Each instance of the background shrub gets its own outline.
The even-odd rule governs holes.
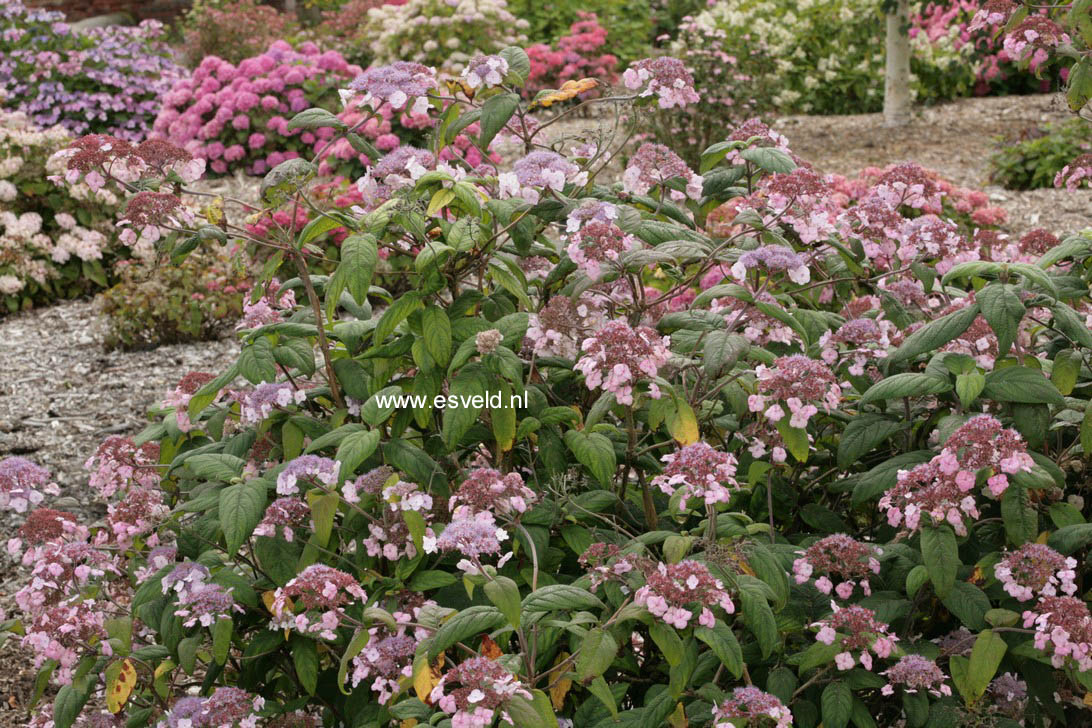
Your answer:
[[[146,136],[159,109],[162,96],[185,72],[173,59],[174,54],[164,42],[163,25],[154,21],[146,21],[137,27],[109,26],[76,33],[65,23],[63,14],[27,8],[18,0],[13,0],[0,7],[0,107],[25,112],[37,126],[47,127],[60,124],[75,134],[106,133],[137,142]]]
[[[63,174],[63,167],[51,158],[53,154],[69,144],[72,138],[61,125],[43,131],[30,124],[24,115],[0,112],[0,302],[0,314],[64,298],[75,297],[108,285],[113,278],[112,265],[117,256],[129,254],[116,238],[113,221],[121,203],[113,184],[94,193],[86,185],[58,186],[48,178]]]
[[[184,54],[191,67],[196,67],[206,56],[215,56],[234,64],[247,58],[260,55],[275,41],[288,37],[297,28],[294,19],[268,5],[261,4],[259,0],[196,0],[186,13],[180,25],[184,41]]]
[[[514,16],[504,0],[409,0],[404,5],[386,5],[370,10],[363,35],[368,39],[372,61],[376,64],[388,64],[399,60],[417,62],[453,73],[460,73],[469,59],[479,53],[492,54],[509,45],[523,45],[527,41],[528,21]]]
[[[645,0],[630,2],[623,0],[560,0],[556,2],[539,2],[535,0],[511,0],[508,4],[510,12],[529,23],[525,33],[532,40],[548,45],[554,45],[563,37],[571,33],[572,25],[582,20],[582,13],[594,13],[607,32],[606,48],[619,59],[620,64],[624,66],[634,60],[648,55],[648,50],[653,43],[656,17],[650,3]]]
[[[617,78],[616,68],[618,60],[612,53],[603,53],[607,43],[608,32],[599,22],[596,14],[581,12],[566,34],[552,46],[542,43],[531,45],[526,50],[530,60],[530,70],[524,92],[532,97],[543,89],[559,89],[565,81],[586,78],[594,78],[606,84],[612,84]]]
[[[157,346],[215,339],[230,331],[241,316],[244,298],[251,284],[246,256],[237,251],[229,255],[226,251],[208,249],[190,256],[177,265],[159,261],[125,260],[117,264],[118,283],[99,296],[99,305],[107,318],[106,349],[149,349]]]
[[[1020,190],[1053,187],[1056,174],[1077,157],[1092,149],[1092,136],[1087,122],[1080,119],[1071,119],[1063,122],[1048,124],[1041,128],[1029,128],[1019,140],[1000,141],[997,150],[990,158],[991,180],[1007,188]]]
[[[336,90],[361,73],[361,69],[348,63],[335,51],[320,52],[313,43],[304,43],[295,51],[286,41],[276,41],[263,54],[242,60],[237,66],[215,56],[207,56],[189,77],[178,82],[164,98],[163,107],[155,121],[155,133],[208,162],[210,170],[218,175],[242,169],[251,174],[262,174],[282,161],[310,151],[317,140],[331,137],[331,130],[305,131],[287,129],[287,122],[295,113],[310,106],[321,106],[336,111],[342,108]]]

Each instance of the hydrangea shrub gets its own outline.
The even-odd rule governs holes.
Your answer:
[[[116,185],[93,190],[87,185],[60,186],[49,180],[64,174],[64,164],[53,156],[72,141],[71,135],[61,126],[41,130],[29,122],[25,115],[0,112],[0,303],[0,311],[8,313],[58,299],[79,296],[109,285],[113,278],[113,262],[127,253],[114,228],[115,217],[123,202],[123,195]]]
[[[28,8],[19,0],[9,0],[0,9],[0,107],[25,113],[37,126],[50,127],[59,124],[75,134],[106,133],[136,142],[146,138],[164,95],[172,83],[184,75],[184,69],[175,62],[173,51],[165,44],[163,24],[149,20],[134,28],[113,25],[75,33],[61,13]]]
[[[357,210],[252,232],[234,214],[202,219],[181,182],[133,195],[125,219],[175,255],[236,236],[276,250],[246,304],[238,362],[222,372],[187,372],[137,438],[109,437],[89,459],[90,485],[106,503],[107,517],[92,527],[50,506],[50,475],[20,457],[0,461],[0,503],[28,517],[7,550],[36,575],[18,593],[15,629],[58,694],[30,725],[68,728],[80,721],[200,725],[664,726],[1031,725],[1083,720],[1092,664],[1092,620],[1082,588],[1092,532],[1083,513],[1083,458],[1092,441],[1087,405],[1092,237],[1035,235],[1015,243],[972,219],[981,202],[908,162],[852,180],[821,175],[792,156],[786,139],[754,119],[732,130],[690,166],[668,146],[646,142],[626,164],[620,183],[602,175],[634,128],[568,156],[539,142],[539,130],[571,108],[530,126],[520,94],[531,64],[519,48],[474,61],[481,84],[448,105],[417,106],[439,83],[415,65],[374,70],[347,90],[375,118],[382,104],[442,115],[429,148],[399,148],[366,171]],[[481,150],[503,129],[523,140],[527,154],[502,174],[437,159],[455,132],[476,119]],[[625,117],[655,104],[691,104],[695,92],[668,62],[633,64]],[[315,163],[292,158],[265,175],[262,202],[288,213],[311,202]],[[109,173],[124,152],[100,138],[81,141],[69,160],[73,180]],[[330,275],[310,273],[310,244],[336,224],[349,229]],[[309,109],[290,123],[355,138],[328,110]],[[144,187],[172,172],[136,165]]]

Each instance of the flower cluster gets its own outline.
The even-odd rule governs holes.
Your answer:
[[[263,382],[253,389],[238,396],[241,418],[244,423],[257,423],[268,417],[276,407],[283,408],[293,404],[302,404],[306,399],[306,391],[297,388],[289,382],[276,383],[270,382]]]
[[[456,515],[471,515],[487,511],[499,515],[503,514],[517,517],[524,512],[539,499],[535,492],[526,486],[521,476],[517,473],[504,474],[491,468],[478,468],[471,471],[449,500],[449,506]]]
[[[629,557],[621,555],[621,549],[615,544],[609,544],[602,542],[597,542],[590,545],[578,559],[578,563],[584,568],[588,570],[591,578],[591,589],[594,590],[607,581],[620,578],[634,570],[634,565]]]
[[[780,403],[788,407],[790,415],[789,425],[803,429],[819,410],[813,402],[819,402],[828,411],[837,407],[841,397],[841,389],[829,369],[820,362],[801,355],[790,355],[776,359],[772,368],[761,364],[755,370],[757,378],[757,393],[749,396],[748,407],[751,412],[762,412],[764,417],[771,422],[779,422],[786,414]]]
[[[523,32],[529,27],[528,21],[514,17],[503,0],[409,0],[401,4],[388,3],[369,11],[367,21],[360,29],[359,35],[366,40],[367,49],[375,64],[385,64],[406,61],[437,67],[443,72],[454,75],[460,74],[474,56],[497,53],[506,46],[523,45],[527,39]]]
[[[815,639],[823,644],[834,645],[836,641],[841,651],[835,657],[835,663],[838,669],[843,671],[851,669],[858,661],[865,669],[871,670],[873,661],[871,652],[881,659],[889,657],[893,650],[898,637],[894,634],[888,632],[888,625],[876,619],[876,612],[855,604],[839,608],[836,603],[831,602],[833,612],[831,616],[812,625],[819,628]]]
[[[669,339],[660,337],[655,331],[647,327],[632,328],[625,321],[613,320],[603,325],[596,334],[585,339],[581,346],[583,354],[574,367],[585,375],[586,386],[591,390],[599,388],[613,393],[620,404],[633,404],[633,387],[641,376],[654,378],[670,358]],[[649,384],[649,396],[658,399],[661,393],[655,382]]]
[[[624,85],[631,90],[640,90],[640,96],[657,95],[659,107],[663,109],[686,106],[699,101],[700,97],[694,87],[694,78],[681,60],[668,56],[638,60],[621,75]]]
[[[945,682],[947,677],[934,661],[923,656],[915,654],[903,655],[896,664],[881,674],[887,677],[888,683],[881,688],[882,695],[892,695],[896,686],[901,686],[906,693],[914,693],[923,690],[937,697],[951,695],[951,689]]]
[[[790,280],[799,284],[804,284],[810,281],[810,273],[807,257],[797,253],[788,247],[779,245],[766,245],[753,250],[744,252],[736,263],[731,268],[732,273],[737,279],[746,281],[749,270],[761,269],[770,273],[785,272]]]
[[[288,542],[293,542],[295,535],[295,529],[307,526],[311,521],[311,514],[310,507],[301,499],[294,497],[281,497],[273,501],[266,509],[262,519],[253,532],[255,536],[279,537]]]
[[[865,596],[871,595],[870,576],[880,572],[880,564],[877,558],[878,550],[844,534],[835,534],[823,538],[806,548],[793,563],[792,569],[797,585],[814,580],[814,586],[821,592],[828,595],[833,591],[842,599],[849,599],[856,586],[860,586]]]
[[[621,254],[633,248],[637,240],[623,231],[612,223],[592,221],[584,225],[576,232],[570,234],[569,243],[566,249],[570,258],[589,278],[598,279],[604,274],[604,267],[616,268]]]
[[[271,624],[274,628],[295,630],[305,635],[316,635],[324,639],[336,639],[336,630],[341,623],[345,605],[354,601],[364,602],[368,597],[354,576],[323,564],[313,564],[303,570],[283,587],[275,591],[270,607],[273,617]],[[299,607],[303,608],[298,612],[294,611]]]
[[[1058,596],[1059,590],[1068,596],[1072,596],[1078,588],[1075,583],[1077,562],[1073,557],[1065,557],[1044,544],[1029,543],[1021,546],[1001,559],[994,567],[994,574],[1006,592],[1021,601],[1028,601],[1037,595],[1048,596]]]
[[[159,725],[168,728],[256,728],[259,720],[259,714],[265,706],[265,699],[236,687],[222,686],[216,688],[209,697],[187,696],[176,701]]]
[[[468,574],[482,574],[481,556],[500,553],[502,549],[501,542],[508,540],[508,533],[497,525],[494,515],[489,511],[481,511],[473,514],[464,510],[457,512],[451,522],[446,525],[438,537],[427,533],[423,541],[423,547],[426,553],[445,552],[456,552],[466,557],[458,562],[457,567]],[[499,558],[498,567],[504,564],[511,556],[511,552]]]
[[[709,607],[718,606],[730,615],[735,611],[734,603],[720,580],[715,578],[704,564],[693,560],[684,560],[674,564],[657,563],[654,567],[644,570],[645,584],[634,593],[634,602],[647,608],[650,613],[677,629],[685,629],[698,611],[697,623],[702,626],[713,628],[716,617]]]
[[[567,184],[584,185],[588,179],[586,171],[581,171],[580,167],[559,154],[546,150],[539,150],[530,153],[513,164],[512,171],[501,173],[498,179],[500,196],[504,198],[509,197],[521,197],[532,203],[538,202],[542,190],[549,189],[560,193]]]
[[[51,481],[51,476],[48,470],[22,457],[14,456],[0,460],[0,509],[23,513],[42,502],[46,495],[59,495],[59,487]]]
[[[368,679],[373,680],[369,686],[380,704],[386,704],[392,696],[399,692],[399,684],[404,678],[412,677],[414,656],[419,641],[428,636],[429,631],[418,626],[411,628],[410,623],[418,620],[422,607],[435,604],[429,600],[417,600],[417,604],[408,602],[392,613],[396,626],[393,630],[387,624],[369,628],[369,640],[359,656],[353,659],[351,673],[348,677],[353,688]]]
[[[145,443],[138,446],[129,438],[113,435],[108,437],[100,444],[95,453],[84,464],[85,469],[91,471],[89,483],[101,497],[108,499],[119,493],[123,494],[133,487],[151,488],[158,484],[161,476],[157,467],[160,453],[158,443]]]
[[[532,314],[526,336],[526,340],[535,354],[576,359],[583,341],[592,333],[601,327],[605,321],[604,314],[591,298],[583,295],[575,301],[566,295],[553,296],[537,313]]]
[[[663,473],[653,479],[651,483],[669,495],[679,493],[684,508],[690,499],[699,499],[706,505],[729,502],[733,489],[738,487],[735,477],[737,460],[731,453],[718,451],[706,443],[700,441],[684,447],[675,453],[664,455],[661,460],[667,464]]]
[[[713,707],[714,728],[737,728],[741,725],[752,725],[752,721],[762,721],[767,718],[775,722],[775,728],[792,728],[792,713],[777,697],[752,686],[735,688],[730,697]]]
[[[501,721],[516,725],[503,709],[504,703],[514,695],[530,699],[532,695],[516,678],[498,663],[485,657],[475,657],[464,661],[444,674],[429,695],[429,699],[447,713],[452,715],[452,725],[461,728],[488,728],[498,714]]]
[[[703,178],[692,171],[682,159],[669,148],[661,144],[647,143],[641,145],[630,160],[622,176],[623,186],[626,192],[636,195],[645,195],[654,187],[659,188],[660,194],[677,201],[686,198],[697,200],[701,198],[703,183]],[[668,181],[681,179],[685,187],[684,191],[675,190],[667,185]]]
[[[336,485],[339,468],[337,461],[317,455],[301,455],[286,464],[277,477],[277,494],[289,496],[300,492],[300,481],[309,482],[328,489]]]

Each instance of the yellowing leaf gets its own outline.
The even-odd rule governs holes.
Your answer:
[[[130,696],[135,686],[137,678],[135,667],[129,659],[112,663],[105,672],[106,682],[106,704],[109,711],[115,714],[120,712]]]
[[[400,728],[415,728],[418,724],[417,719],[413,718],[407,718],[400,723]]]
[[[449,92],[454,96],[460,91],[469,99],[473,99],[475,94],[475,89],[471,87],[466,83],[459,79],[445,79],[444,82]]]
[[[495,660],[502,656],[504,653],[496,642],[487,634],[483,634],[481,638],[481,655],[490,659]]]
[[[569,100],[584,92],[592,90],[599,84],[597,80],[589,78],[578,80],[570,80],[565,82],[560,89],[546,94],[539,98],[537,98],[530,104],[529,108],[533,108],[537,106],[548,107],[555,103]]]
[[[688,721],[686,717],[685,710],[681,702],[677,704],[675,711],[668,717],[668,725],[672,728],[688,728]]]
[[[685,400],[680,398],[675,401],[676,406],[674,413],[667,418],[668,429],[674,439],[681,445],[688,445],[696,443],[700,436],[698,424],[694,410]]]
[[[455,199],[455,194],[451,189],[445,188],[441,188],[435,192],[427,209],[427,215],[433,215],[446,206]]]
[[[440,680],[444,663],[444,654],[442,651],[431,666],[423,656],[414,666],[413,685],[418,698],[427,704],[432,705],[430,694]]]
[[[572,685],[572,680],[567,678],[563,678],[556,681],[549,690],[549,694],[552,705],[555,711],[561,709],[564,703],[565,697]],[[563,652],[558,655],[553,667],[556,667],[569,658],[570,654],[567,652]]]
[[[1045,531],[1040,534],[1036,540],[1036,543],[1041,544],[1046,544],[1051,534],[1049,531]]]
[[[202,213],[208,222],[213,225],[220,225],[224,218],[224,202],[223,198],[218,196],[202,209]]]
[[[1087,706],[1092,707],[1092,692],[1086,692],[1082,702]]]

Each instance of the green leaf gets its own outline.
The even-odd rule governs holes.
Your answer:
[[[1082,362],[1080,354],[1076,351],[1071,349],[1058,352],[1054,357],[1051,375],[1051,381],[1063,396],[1067,396],[1071,394],[1077,383]]]
[[[596,628],[588,631],[581,642],[576,661],[576,672],[580,681],[587,684],[591,679],[601,676],[612,664],[617,654],[619,646],[611,634],[603,628]]]
[[[1026,310],[1014,286],[997,283],[982,288],[976,296],[982,314],[998,337],[1000,355],[1003,356],[1008,352],[1018,333],[1020,323]]]
[[[887,377],[872,385],[862,396],[860,400],[861,405],[877,401],[907,397],[917,397],[943,393],[951,389],[952,385],[948,379],[923,373],[903,373]]]
[[[840,468],[848,468],[891,436],[904,428],[905,424],[880,415],[866,413],[858,416],[849,423],[843,432],[838,446],[837,463]]]
[[[1037,511],[1030,505],[1025,488],[1017,482],[1010,482],[1001,498],[1001,512],[1006,534],[1011,545],[1018,547],[1034,540],[1038,532],[1038,518]]]
[[[1092,524],[1081,523],[1062,527],[1050,535],[1047,544],[1064,555],[1069,555],[1092,542]]]
[[[344,122],[328,110],[321,108],[310,108],[296,114],[287,124],[285,128],[289,130],[305,130],[316,129],[325,127],[344,131],[347,127]]]
[[[567,584],[556,584],[541,587],[524,598],[522,605],[522,611],[526,613],[539,613],[563,610],[576,610],[603,609],[605,606],[601,600],[586,589]]]
[[[195,474],[198,478],[215,482],[228,482],[241,475],[246,463],[241,458],[225,453],[201,453],[187,457],[184,461],[185,466]]]
[[[848,725],[853,705],[853,695],[847,684],[843,681],[834,681],[827,685],[821,696],[821,705],[824,728],[844,728]]]
[[[703,353],[703,363],[707,375],[715,378],[730,371],[736,363],[749,349],[750,345],[745,337],[720,330],[715,330],[707,333]]]
[[[1011,366],[993,371],[987,374],[983,396],[996,401],[1032,404],[1052,404],[1064,406],[1065,400],[1052,383],[1038,370],[1021,366]]]
[[[742,676],[743,668],[743,661],[742,650],[734,633],[729,627],[718,620],[712,628],[701,626],[695,628],[694,635],[709,647],[729,672],[737,679]]]
[[[531,72],[531,66],[529,58],[527,54],[522,48],[515,46],[507,46],[500,51],[499,55],[504,58],[508,65],[508,73],[504,80],[505,82],[515,86],[523,86]]]
[[[513,93],[504,93],[488,98],[482,107],[480,125],[479,142],[482,148],[487,148],[497,134],[501,131],[511,118],[519,106],[520,99],[518,95]]]
[[[340,463],[339,476],[339,482],[343,482],[356,472],[357,468],[373,454],[378,446],[381,434],[379,430],[351,431],[341,439],[335,458]]]
[[[776,427],[788,452],[799,462],[803,463],[807,460],[810,450],[810,442],[805,429],[792,426],[789,418],[784,417],[776,423]]]
[[[264,382],[271,382],[275,380],[277,375],[276,363],[269,338],[265,336],[258,336],[242,349],[238,361],[238,372],[254,385]]]
[[[328,282],[325,294],[325,299],[327,316],[332,318],[340,300],[342,292],[347,290],[356,303],[365,304],[375,269],[378,263],[378,251],[376,238],[369,234],[353,234],[343,240],[341,246],[341,260]]]
[[[1078,112],[1087,104],[1092,95],[1092,65],[1087,58],[1082,58],[1072,66],[1067,81],[1066,98],[1071,111]]]
[[[323,493],[317,490],[307,492],[307,500],[310,507],[314,526],[314,538],[318,546],[324,548],[328,545],[340,501],[340,494],[336,491],[329,493]]]
[[[955,387],[956,392],[964,409],[969,409],[982,392],[985,386],[986,380],[984,375],[980,372],[976,370],[971,372],[962,373],[957,375]]]
[[[740,156],[761,169],[771,173],[784,174],[790,172],[796,168],[796,164],[788,154],[772,147],[754,147],[741,150]]]
[[[757,639],[763,658],[768,658],[779,644],[779,634],[775,617],[766,599],[759,593],[749,590],[740,590],[741,609],[745,624]]]
[[[564,440],[569,449],[575,456],[579,462],[585,466],[602,486],[609,488],[612,482],[616,464],[616,458],[613,446],[610,440],[604,434],[573,430],[569,430],[564,433]]]
[[[398,325],[408,317],[413,311],[422,306],[421,298],[413,293],[406,293],[399,298],[395,299],[382,315],[377,323],[372,340],[373,344],[380,344],[396,329]]]
[[[684,660],[684,647],[682,641],[674,628],[657,619],[653,619],[648,626],[649,633],[669,666],[676,667]]]
[[[948,595],[954,585],[957,569],[960,563],[955,535],[950,526],[943,524],[939,526],[926,526],[921,529],[921,547],[923,560],[937,595],[942,599]]]
[[[588,685],[588,690],[606,706],[614,719],[618,719],[618,713],[616,701],[610,687],[602,676],[593,679]]]
[[[339,662],[339,666],[337,684],[343,694],[349,695],[350,691],[346,687],[347,671],[354,658],[358,656],[366,646],[370,638],[370,633],[368,629],[361,628],[357,630],[342,656]]]
[[[234,364],[219,375],[202,386],[191,397],[187,410],[189,416],[192,421],[196,422],[200,413],[215,400],[222,388],[233,381],[239,373],[238,364]]]
[[[973,631],[981,630],[986,627],[985,616],[991,606],[989,599],[982,590],[972,584],[962,581],[957,581],[947,595],[941,599],[945,607],[962,622],[962,624]]]
[[[439,366],[444,366],[450,357],[452,345],[452,338],[451,323],[446,313],[440,308],[436,306],[428,306],[422,312],[421,324],[425,349]]]
[[[258,479],[225,487],[220,493],[218,510],[220,525],[226,541],[226,549],[228,556],[233,556],[247,539],[261,520],[265,510],[267,494],[266,481]]]
[[[484,371],[478,365],[468,365],[461,370],[450,383],[448,396],[457,398],[458,405],[443,408],[441,434],[444,444],[448,450],[454,450],[465,435],[479,418],[482,408],[478,401],[483,402],[486,395],[487,381]]]
[[[306,339],[300,338],[282,339],[280,343],[272,349],[275,362],[287,368],[296,368],[305,375],[309,376],[315,372],[315,355],[311,343]]]
[[[988,686],[994,677],[1007,649],[1007,644],[999,635],[991,630],[987,629],[979,633],[972,650],[967,676],[967,684],[971,691],[968,703],[973,703],[983,696]]]
[[[211,628],[213,639],[213,656],[216,662],[222,665],[226,662],[230,650],[232,631],[233,633],[233,620],[229,617],[220,617]]]
[[[902,344],[886,360],[892,363],[913,358],[921,354],[936,350],[963,333],[973,322],[978,313],[978,304],[972,304],[964,308],[935,320],[922,327],[906,338]]]
[[[497,576],[485,583],[483,590],[489,599],[505,616],[511,625],[517,629],[520,627],[521,603],[519,588],[513,580],[504,576]]]
[[[555,717],[550,723],[536,705],[520,695],[514,695],[506,700],[503,704],[503,708],[512,720],[514,725],[529,728],[555,728],[558,724]],[[549,702],[547,697],[547,707],[549,707]]]
[[[456,643],[478,634],[491,632],[507,622],[506,618],[496,607],[479,605],[467,608],[457,612],[440,627],[433,635],[429,641],[428,658],[433,661],[438,654]]]
[[[301,685],[309,695],[314,695],[317,688],[318,678],[319,662],[316,642],[305,638],[297,638],[293,640],[291,650],[295,671]]]
[[[1053,325],[1068,338],[1086,348],[1092,348],[1092,332],[1085,326],[1083,318],[1071,307],[1062,302],[1056,302],[1051,308],[1054,315]]]

